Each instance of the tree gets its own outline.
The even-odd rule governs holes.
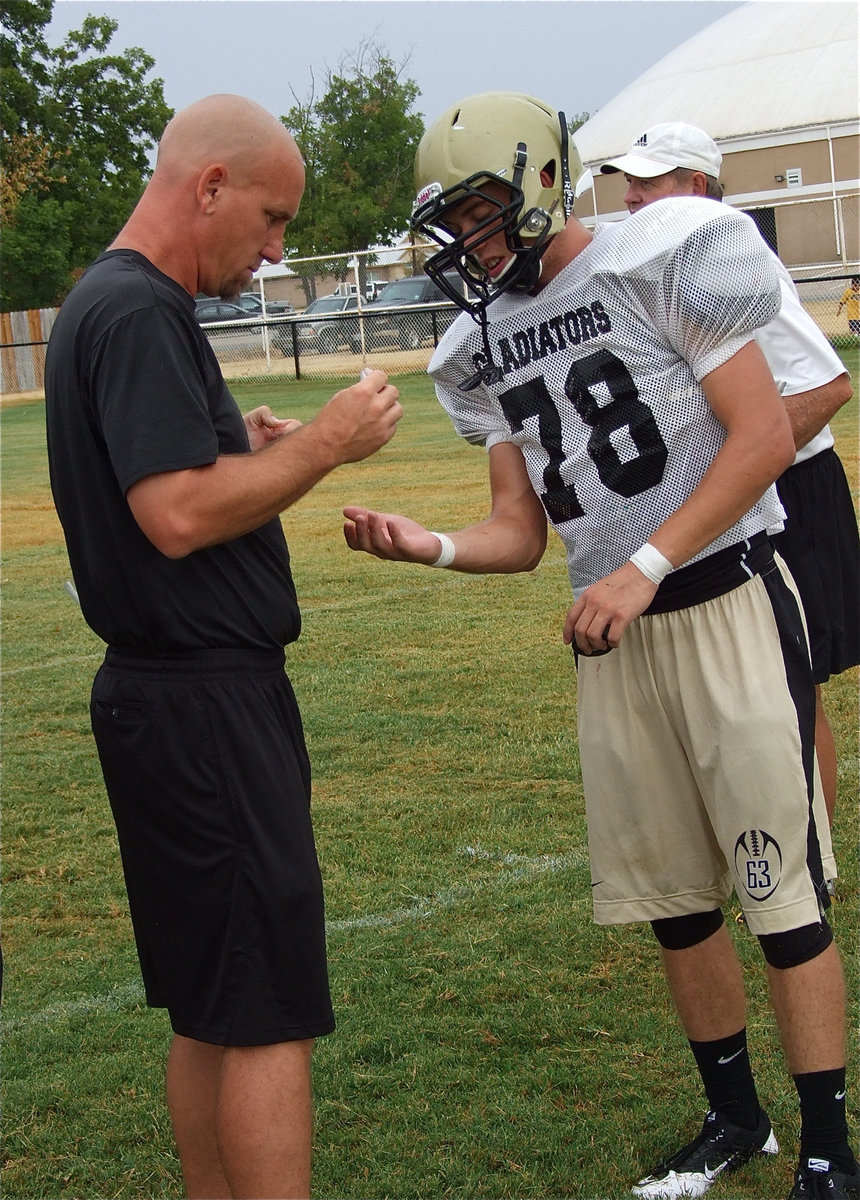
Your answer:
[[[70,237],[61,205],[52,197],[42,198],[29,191],[21,200],[13,222],[5,226],[3,236],[3,279],[2,284],[3,308],[7,311],[54,306],[59,291],[69,279],[69,264],[72,254]]]
[[[336,254],[364,250],[393,238],[407,227],[413,198],[412,170],[415,152],[424,128],[420,115],[411,111],[420,90],[414,81],[402,78],[406,63],[395,64],[382,47],[367,41],[334,72],[329,72],[323,97],[316,101],[312,90],[307,102],[296,104],[282,120],[295,137],[306,163],[306,190],[297,218],[288,228],[287,237],[293,252],[300,256]],[[345,269],[342,265],[332,273],[344,277]],[[363,271],[359,286],[364,289]]]
[[[139,47],[111,54],[108,47],[119,25],[107,17],[86,17],[80,29],[70,33],[58,49],[49,48],[43,36],[53,8],[53,0],[7,0],[8,16],[2,43],[2,183],[4,255],[1,299],[4,310],[48,306],[61,300],[79,271],[102,251],[123,225],[139,197],[149,173],[148,156],[173,112],[164,101],[162,79],[146,81],[155,61]]]
[[[0,27],[0,125],[4,140],[3,149],[6,150],[5,139],[24,134],[32,127],[38,107],[40,91],[47,83],[47,68],[45,60],[48,52],[42,31],[50,21],[54,0],[4,0],[3,23]]]

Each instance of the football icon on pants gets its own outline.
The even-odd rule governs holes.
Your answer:
[[[735,867],[738,878],[749,896],[756,901],[763,901],[772,895],[779,883],[781,875],[782,857],[780,847],[774,838],[764,830],[752,829],[744,832],[737,840],[735,848]]]

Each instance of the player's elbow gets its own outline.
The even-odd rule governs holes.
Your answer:
[[[547,538],[547,532],[545,524],[543,529],[535,533],[530,542],[528,548],[528,554],[525,563],[521,568],[522,571],[531,571],[537,568],[546,550]]]
[[[853,396],[853,388],[850,375],[846,372],[833,381],[834,397],[837,403],[838,408],[843,407]]]
[[[515,549],[509,560],[509,569],[511,573],[528,572],[537,568],[546,550],[547,538],[547,531],[546,520],[519,525],[515,535]]]

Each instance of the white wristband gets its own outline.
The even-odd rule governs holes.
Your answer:
[[[439,555],[436,560],[429,565],[442,568],[449,567],[453,564],[455,556],[455,547],[450,537],[443,533],[433,532],[433,536],[439,539],[441,546],[441,550]]]
[[[674,569],[672,564],[655,546],[647,542],[631,556],[630,561],[652,582],[659,585],[666,576]]]

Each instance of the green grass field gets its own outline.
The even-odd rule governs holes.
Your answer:
[[[575,674],[560,632],[569,597],[561,543],[553,537],[540,569],[522,577],[476,578],[351,555],[342,539],[340,508],[350,502],[410,513],[433,528],[451,529],[485,514],[485,455],[457,440],[423,376],[399,380],[406,413],[395,440],[373,460],[338,470],[284,516],[305,620],[303,635],[287,656],[315,767],[314,813],[327,894],[331,977],[339,1029],[316,1047],[315,1196],[334,1200],[619,1197],[676,1135],[696,1132],[704,1107],[686,1044],[672,1017],[649,930],[592,925],[584,816],[575,732]],[[171,1198],[182,1194],[161,1081],[169,1031],[165,1013],[144,1008],[115,840],[89,729],[87,695],[102,649],[61,587],[70,572],[48,487],[41,402],[2,411],[4,549],[2,568],[5,1030],[3,1077],[5,1197]],[[796,1097],[784,1070],[756,941],[743,926],[730,922],[750,979],[749,1026],[759,1088],[785,1152],[714,1185],[711,1196],[768,1199],[788,1194],[797,1147]],[[835,839],[842,872],[832,918],[856,1002],[857,830],[857,670],[831,681],[825,693],[840,749],[840,792]],[[308,418],[332,390],[328,384],[288,383],[235,389],[244,409],[266,401],[280,414]],[[857,399],[835,421],[839,450],[857,488]],[[857,1072],[853,1045],[850,1078],[856,1118]]]

